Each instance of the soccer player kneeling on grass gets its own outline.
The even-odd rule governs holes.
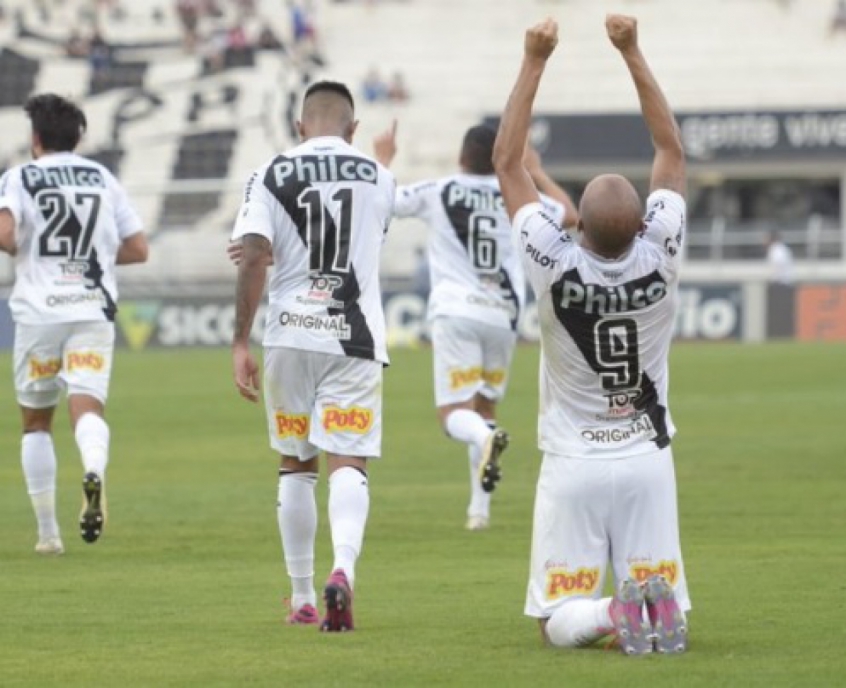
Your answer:
[[[99,539],[105,525],[105,473],[109,455],[110,430],[103,416],[113,358],[117,293],[115,265],[146,262],[148,248],[142,225],[119,183],[102,165],[73,153],[86,129],[86,117],[75,104],[51,93],[30,97],[24,108],[32,121],[32,162],[11,168],[0,181],[0,249],[16,257],[16,277],[9,305],[16,324],[14,351],[15,388],[23,419],[22,467],[38,524],[37,553],[47,555],[64,553],[55,508],[56,458],[52,437],[52,420],[62,389],[66,389],[70,419],[84,467],[83,506],[79,522],[82,539],[91,544]]]
[[[652,136],[655,152],[645,217],[640,199],[631,182],[617,175],[599,175],[588,184],[579,203],[579,242],[571,240],[545,213],[523,161],[534,98],[548,60],[557,43],[557,25],[551,19],[527,31],[521,70],[504,112],[493,158],[513,227],[525,250],[530,243],[536,253],[522,252],[524,266],[538,299],[543,351],[539,443],[544,454],[536,494],[527,615],[538,618],[546,640],[555,646],[574,647],[589,644],[612,632],[624,653],[681,652],[687,647],[686,613],[690,606],[679,541],[675,478],[670,443],[675,431],[668,409],[668,356],[676,310],[680,252],[685,226],[685,157],[676,121],[638,46],[635,19],[611,14],[606,21],[608,36],[622,56],[637,89],[643,116]],[[609,556],[616,588],[614,598],[601,598]],[[533,255],[547,256],[550,260],[533,260]]]
[[[382,369],[388,363],[378,270],[382,243],[393,209],[395,185],[391,172],[350,145],[356,128],[352,95],[343,84],[318,81],[305,92],[299,130],[304,142],[260,167],[249,179],[233,234],[240,247],[233,357],[235,383],[241,394],[250,401],[258,401],[258,368],[250,353],[249,336],[265,284],[267,267],[273,265],[264,340],[264,395],[271,447],[281,454],[277,514],[285,560],[293,589],[289,623],[319,624],[313,578],[317,512],[315,498],[319,451],[326,452],[329,481],[329,518],[335,562],[324,589],[326,612],[320,627],[326,631],[353,631],[352,599],[356,562],[361,550],[369,507],[367,459],[379,456],[381,448]]]

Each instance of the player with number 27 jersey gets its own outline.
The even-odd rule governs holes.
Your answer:
[[[108,170],[98,163],[70,152],[55,152],[9,170],[0,181],[0,207],[7,209],[14,216],[18,237],[18,254],[15,283],[9,305],[17,323],[36,325],[75,322],[112,321],[116,310],[117,290],[114,265],[122,240],[139,231],[142,223],[130,204],[123,189]]]
[[[547,453],[576,458],[622,458],[666,447],[675,431],[668,409],[668,356],[676,312],[679,252],[685,229],[685,203],[682,195],[663,188],[649,195],[643,231],[627,254],[617,261],[606,261],[576,245],[543,211],[541,204],[526,205],[515,216],[514,225],[523,247],[523,263],[538,298],[540,321],[557,324],[542,329],[544,357],[541,370],[541,413],[539,421],[539,447]]]
[[[395,188],[394,176],[385,168],[338,137],[315,137],[270,161],[251,175],[233,233],[233,241],[254,233],[269,239],[276,267],[271,278],[264,346],[285,347],[387,362],[384,320],[378,276],[378,265],[382,242],[392,213]]]

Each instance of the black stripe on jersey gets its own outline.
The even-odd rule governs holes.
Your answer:
[[[344,275],[342,284],[333,291],[333,296],[345,304],[344,309],[328,308],[329,316],[343,315],[350,330],[350,338],[346,340],[339,340],[345,354],[349,357],[375,360],[375,342],[365,317],[359,305],[360,288],[354,269],[351,265],[350,272]]]
[[[113,322],[117,311],[117,306],[112,296],[107,290],[103,284],[102,280],[104,272],[98,258],[96,249],[92,248],[88,261],[88,267],[83,276],[89,281],[85,284],[87,289],[100,289],[104,297],[105,305],[102,310],[107,321]]]
[[[667,431],[666,408],[658,403],[658,397],[654,382],[641,369],[639,349],[631,347],[630,330],[637,336],[637,324],[633,317],[640,311],[663,299],[666,295],[667,283],[658,271],[621,285],[609,286],[585,283],[576,268],[563,274],[550,288],[555,316],[571,337],[587,363],[600,378],[603,388],[610,393],[637,391],[637,395],[632,402],[634,408],[647,414],[657,434],[652,440],[661,449],[671,442]]]
[[[512,308],[510,311],[513,315],[510,321],[512,331],[517,331],[520,314],[520,304],[513,284],[506,270],[502,267],[499,271],[499,278],[501,293],[505,301],[512,304]]]
[[[350,328],[350,338],[346,340],[338,340],[345,354],[350,357],[375,360],[375,345],[373,336],[359,304],[361,293],[354,267],[350,265],[349,271],[324,270],[322,275],[333,275],[339,278],[340,284],[332,290],[332,299],[343,302],[344,308],[326,308],[330,316],[343,315],[347,324]],[[298,201],[307,190],[313,188],[311,182],[291,177],[287,178],[280,187],[276,182],[278,177],[274,171],[274,165],[290,160],[282,156],[278,156],[268,169],[263,182],[268,191],[276,198],[290,217],[305,248],[309,249],[308,236],[308,212]],[[322,212],[326,239],[313,246],[310,250],[319,252],[323,255],[320,264],[329,265],[336,254],[336,244],[335,237],[339,234],[329,210],[324,206]],[[341,237],[342,242],[348,241],[348,237]],[[309,256],[309,260],[318,256]]]

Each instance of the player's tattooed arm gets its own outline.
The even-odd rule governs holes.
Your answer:
[[[256,234],[246,234],[241,241],[242,253],[238,271],[236,298],[236,318],[234,338],[234,343],[242,342],[247,344],[255,315],[264,290],[267,266],[272,262],[271,245],[267,238]]]
[[[249,338],[256,312],[264,291],[266,272],[271,252],[270,242],[262,235],[248,234],[242,238],[243,256],[239,266],[236,293],[236,309],[235,328],[232,347],[234,381],[239,393],[245,398],[253,402],[258,401],[259,381],[259,369],[250,352]]]
[[[579,218],[577,207],[565,189],[552,179],[543,167],[540,154],[530,143],[526,148],[524,162],[526,169],[540,192],[560,203],[564,208],[564,215],[563,226],[567,228],[577,226]]]

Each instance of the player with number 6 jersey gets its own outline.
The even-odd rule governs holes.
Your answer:
[[[304,143],[272,159],[250,177],[232,237],[241,244],[236,301],[236,322],[233,340],[233,371],[238,392],[251,402],[258,399],[258,368],[249,350],[249,336],[265,283],[267,267],[273,264],[264,341],[264,395],[271,446],[281,455],[277,515],[285,560],[292,587],[290,624],[320,624],[321,631],[353,631],[352,603],[356,562],[362,547],[369,506],[367,460],[381,454],[382,369],[388,363],[379,279],[379,257],[394,204],[395,184],[391,172],[350,145],[356,128],[353,98],[344,84],[324,81],[311,84],[304,96],[299,131]],[[326,611],[321,624],[317,614],[314,584],[314,553],[317,518],[315,489],[320,451],[326,454],[329,479],[329,520],[335,560],[323,593]]]
[[[496,408],[506,391],[519,320],[525,301],[525,278],[491,158],[496,131],[482,124],[467,129],[459,152],[459,174],[398,188],[394,216],[421,218],[429,226],[429,262],[432,288],[428,304],[434,359],[435,401],[444,433],[467,446],[470,471],[470,499],[467,511],[466,529],[473,531],[486,529],[490,523],[491,495],[501,477],[501,458],[510,438],[504,429],[497,426]],[[531,148],[526,155],[535,185],[548,194],[538,196],[546,211],[558,221],[574,226],[578,216],[569,195],[544,172],[537,153]],[[396,153],[396,124],[374,140],[375,155],[383,164],[390,165]]]
[[[51,435],[53,414],[63,387],[67,390],[70,419],[84,465],[83,502],[79,528],[84,541],[97,542],[105,525],[105,472],[108,461],[110,430],[103,417],[113,358],[115,313],[117,309],[116,265],[145,262],[148,250],[140,219],[131,206],[122,187],[105,167],[74,152],[88,123],[77,105],[51,93],[31,97],[24,106],[32,124],[32,161],[9,169],[0,181],[0,248],[16,257],[16,272],[10,307],[16,324],[14,358],[16,392],[23,419],[22,464],[40,535],[35,551],[41,554],[61,554],[64,550],[55,513],[56,458]]]

